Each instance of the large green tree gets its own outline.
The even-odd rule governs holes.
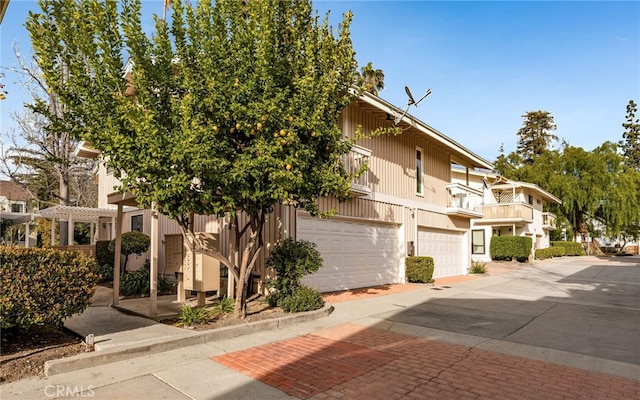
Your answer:
[[[550,112],[538,110],[539,111],[531,111],[527,112],[522,116],[524,120],[523,125],[517,132],[518,138],[518,151],[521,155],[525,164],[532,165],[537,157],[538,157],[550,148],[551,144],[559,138],[552,132],[558,129]]]
[[[246,285],[263,246],[262,235],[266,217],[277,203],[288,204],[319,214],[317,199],[326,195],[348,200],[351,178],[339,162],[353,144],[343,139],[337,121],[340,112],[353,98],[351,87],[357,67],[349,31],[352,15],[347,13],[335,33],[328,23],[328,16],[320,20],[307,0],[199,1],[193,4],[174,1],[166,22],[156,16],[154,34],[149,38],[143,31],[139,0],[108,1],[40,0],[41,12],[31,14],[27,23],[36,57],[47,82],[74,117],[54,123],[95,146],[122,182],[121,190],[133,193],[142,206],[155,205],[158,211],[177,220],[194,251],[208,251],[188,229],[189,214],[230,214],[232,222],[231,248],[227,257],[219,252],[211,253],[227,266],[236,283],[236,316],[244,316]],[[125,54],[129,56],[132,75],[130,82],[123,78]]]

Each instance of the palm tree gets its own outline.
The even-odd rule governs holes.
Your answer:
[[[356,81],[357,85],[363,87],[366,91],[371,93],[377,96],[379,90],[384,90],[384,74],[382,70],[378,69],[374,69],[372,62],[369,62],[367,65],[361,68],[361,72],[356,73]]]

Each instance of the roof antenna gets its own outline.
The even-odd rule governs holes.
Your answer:
[[[395,125],[398,125],[399,123],[406,114],[411,105],[413,105],[417,107],[419,103],[431,94],[431,89],[428,89],[423,97],[422,97],[416,102],[408,86],[405,86],[405,91],[408,97],[407,106],[402,115],[398,116],[395,117],[394,122]]]

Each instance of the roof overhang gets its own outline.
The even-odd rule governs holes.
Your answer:
[[[521,188],[526,189],[533,191],[537,193],[546,201],[550,203],[562,204],[562,201],[550,193],[541,188],[537,185],[525,182],[514,181],[509,183],[500,184],[492,186],[491,190],[508,190],[517,189]]]
[[[453,161],[462,165],[475,168],[493,169],[493,165],[488,161],[467,149],[461,145],[432,127],[388,102],[368,92],[363,92],[356,101],[364,103],[377,109],[382,113],[386,114],[390,113],[398,115],[403,115],[398,124],[404,124],[414,128],[418,132],[437,142],[443,146],[451,150]]]
[[[74,156],[82,158],[91,158],[91,159],[99,157],[101,153],[100,151],[92,147],[89,142],[82,140],[77,146],[74,151]]]

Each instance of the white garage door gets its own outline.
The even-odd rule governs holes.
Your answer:
[[[318,272],[304,278],[303,283],[324,292],[374,286],[399,282],[400,244],[398,233],[398,227],[394,225],[376,224],[342,220],[335,217],[323,220],[310,217],[298,217],[297,224],[297,239],[310,241],[316,243],[317,247],[323,258],[323,265]]]
[[[433,278],[461,275],[466,274],[467,266],[464,261],[465,255],[465,246],[463,240],[463,233],[452,231],[425,229],[419,229],[418,234],[418,256],[429,256],[433,257],[435,266]]]

